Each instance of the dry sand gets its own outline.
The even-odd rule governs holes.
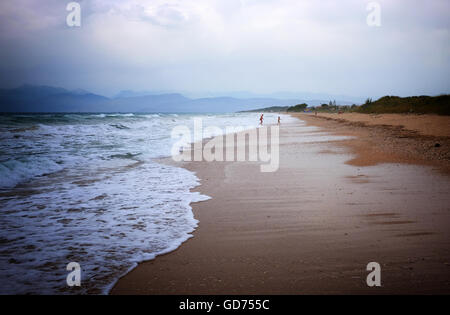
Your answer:
[[[316,294],[431,293],[450,293],[450,177],[429,167],[396,163],[379,164],[382,160],[378,158],[371,163],[360,161],[362,165],[379,165],[361,167],[345,163],[355,158],[347,149],[352,140],[330,142],[302,141],[312,134],[324,134],[319,130],[299,122],[281,126],[280,139],[280,169],[273,173],[260,173],[259,163],[241,162],[190,162],[181,165],[196,172],[202,183],[196,190],[213,198],[193,205],[194,215],[200,222],[194,236],[175,251],[141,264],[117,283],[111,294]],[[366,265],[373,260],[381,265],[382,287],[367,287],[366,282]],[[341,124],[340,134],[358,135],[358,131],[337,122],[308,117],[308,124]],[[333,131],[336,127],[329,125],[323,127]]]
[[[450,174],[450,116],[426,115],[414,115],[392,114],[373,115],[353,113],[333,114],[320,113],[316,115],[308,114],[293,114],[311,125],[317,126],[324,130],[338,134],[352,136],[356,138],[338,143],[347,147],[355,156],[346,163],[358,166],[375,165],[381,163],[404,163],[426,165],[432,166]]]
[[[415,131],[423,135],[439,137],[450,137],[450,116],[432,115],[402,114],[371,114],[349,113],[338,114],[324,113],[317,113],[319,114],[316,116],[334,119],[345,120],[351,122],[360,122],[372,126],[376,125],[401,127],[408,130]]]

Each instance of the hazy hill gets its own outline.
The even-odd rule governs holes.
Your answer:
[[[272,98],[258,98],[242,99],[230,97],[217,97],[193,99],[177,94],[146,95],[130,96],[137,95],[130,91],[126,91],[120,94],[121,97],[109,98],[78,89],[73,91],[54,87],[25,85],[18,88],[0,90],[0,112],[161,112],[165,113],[184,112],[209,112],[213,113],[224,112],[233,112],[271,106],[288,106],[296,104],[299,100],[283,100]]]
[[[12,89],[0,89],[0,112],[87,112],[94,108],[99,109],[105,107],[109,100],[108,98],[81,90],[70,91],[65,89],[46,86],[40,86],[24,85],[20,87]]]
[[[182,112],[183,106],[181,106],[191,100],[180,94],[163,94],[161,95],[152,95],[132,97],[124,97],[116,98],[109,100],[108,108],[103,111],[118,112],[173,112],[177,111],[176,108],[181,109],[177,112]]]
[[[241,112],[285,112],[288,110],[289,106],[273,106],[271,107],[262,108],[258,109],[255,109],[244,111]]]

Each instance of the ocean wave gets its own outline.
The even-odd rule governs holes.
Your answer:
[[[126,153],[124,154],[115,154],[110,156],[110,158],[128,159],[132,159],[135,160],[137,156],[142,155],[142,153],[138,153],[134,154],[130,153]]]
[[[109,125],[118,129],[130,129],[130,128],[124,125],[120,124],[111,124]]]
[[[127,113],[125,114],[119,113],[115,114],[106,114],[106,117],[133,117],[136,116],[132,113]]]
[[[7,188],[12,188],[21,183],[26,182],[34,177],[52,173],[64,169],[59,163],[47,158],[43,158],[31,157],[27,160],[22,160],[12,159],[0,162],[0,188],[4,189]]]

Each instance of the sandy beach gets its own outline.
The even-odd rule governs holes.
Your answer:
[[[280,169],[273,173],[261,173],[258,162],[188,162],[177,164],[195,172],[202,184],[196,190],[213,198],[209,200],[192,204],[194,215],[199,221],[199,226],[190,239],[173,252],[141,264],[119,281],[110,294],[381,294],[450,293],[450,179],[448,175],[449,151],[448,117],[403,116],[337,115],[309,115],[299,114],[296,122],[282,125],[280,131]],[[367,264],[374,261],[381,265],[381,287],[366,286]],[[326,141],[301,141],[311,135],[331,135],[352,137],[343,139],[336,137]]]

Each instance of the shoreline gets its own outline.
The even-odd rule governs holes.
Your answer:
[[[302,144],[297,141],[304,132],[301,120],[291,125],[282,125],[280,152],[280,170],[272,174],[259,173],[259,162],[186,162],[178,165],[196,173],[202,184],[193,190],[199,191],[213,199],[192,204],[193,215],[200,222],[192,237],[176,250],[140,264],[117,282],[109,294],[241,294],[362,293],[449,293],[449,231],[448,198],[445,194],[450,186],[448,178],[432,172],[429,168],[409,165],[359,167],[345,164],[351,153],[335,151],[339,144],[329,142]],[[365,286],[366,264],[374,259],[374,253],[388,274],[387,285],[374,290]],[[412,183],[425,183],[420,192],[408,195],[412,199],[402,203],[405,191],[394,191],[400,185],[406,185],[406,193],[413,191]],[[433,191],[435,195],[433,203],[424,201]],[[389,177],[397,175],[380,184],[380,176]],[[427,215],[427,210],[433,206],[433,215]],[[311,162],[310,157],[320,157],[319,161]],[[367,192],[373,189],[375,193],[368,197]],[[298,165],[299,159],[307,165]],[[394,211],[392,205],[402,208]],[[390,201],[380,201],[380,196]],[[322,152],[331,149],[329,155]],[[427,190],[430,185],[434,190]]]

